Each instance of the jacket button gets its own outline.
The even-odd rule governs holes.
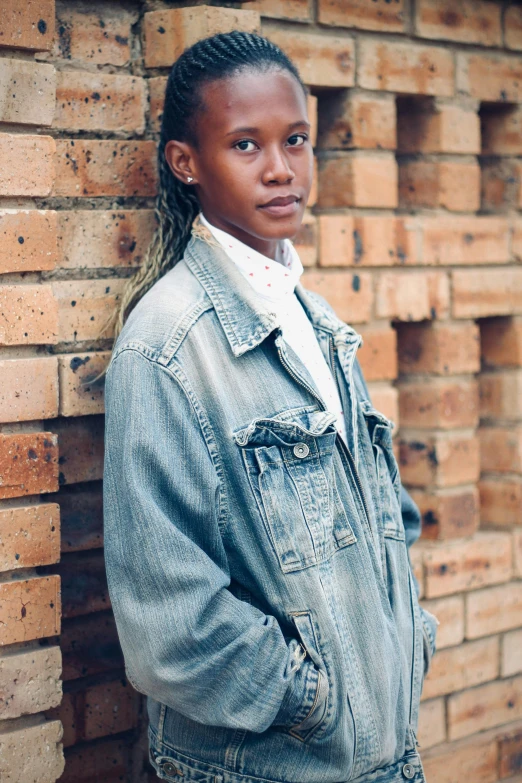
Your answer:
[[[407,763],[402,767],[402,772],[405,778],[408,779],[413,779],[415,775],[415,770],[414,768],[411,764]]]
[[[162,766],[162,770],[165,774],[169,775],[173,775],[184,776],[183,772],[175,767],[171,762],[166,762],[161,765]]]
[[[299,458],[305,458],[309,453],[310,449],[306,443],[298,443],[294,446],[293,451],[294,455]]]

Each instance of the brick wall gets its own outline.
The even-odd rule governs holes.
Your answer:
[[[403,479],[423,512],[423,536],[411,553],[426,605],[440,618],[439,649],[422,695],[420,738],[428,783],[522,782],[522,161],[522,5],[494,0],[264,0],[212,4],[127,0],[3,0],[0,22],[0,666],[0,780],[12,783],[79,783],[154,780],[146,764],[143,705],[125,680],[103,572],[101,501],[103,388],[92,381],[108,359],[112,335],[102,329],[128,277],[139,266],[150,234],[156,181],[155,152],[166,74],[177,53],[201,36],[234,28],[261,30],[293,56],[311,90],[309,109],[316,126],[317,176],[308,216],[296,244],[306,267],[305,284],[321,292],[365,337],[360,354],[375,404],[397,422],[396,446]]]

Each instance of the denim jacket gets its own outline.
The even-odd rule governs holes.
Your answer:
[[[106,436],[104,482],[105,555],[110,594],[130,683],[148,697],[150,759],[161,779],[199,783],[383,783],[425,780],[415,738],[422,683],[435,649],[436,618],[420,607],[407,549],[420,535],[419,512],[402,488],[392,447],[391,422],[373,407],[356,358],[361,336],[338,318],[325,300],[298,284],[295,290],[313,325],[319,344],[338,382],[348,433],[346,444],[339,435],[308,371],[284,340],[275,314],[262,310],[255,293],[202,225],[193,233],[182,260],[149,290],[132,312],[115,344],[106,379]]]

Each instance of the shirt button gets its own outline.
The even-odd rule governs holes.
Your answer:
[[[403,766],[402,770],[403,776],[407,779],[413,779],[415,775],[415,770],[414,768],[411,764],[407,763]]]
[[[306,443],[299,443],[294,446],[293,451],[294,455],[299,458],[305,458],[309,453],[310,449]]]

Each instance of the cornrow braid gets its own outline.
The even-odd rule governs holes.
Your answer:
[[[184,52],[173,65],[168,78],[158,152],[159,187],[155,210],[157,226],[142,265],[125,287],[119,307],[111,319],[117,337],[126,319],[139,300],[161,276],[174,266],[182,257],[191,235],[192,224],[200,209],[194,188],[182,182],[172,174],[164,155],[167,142],[173,140],[188,142],[197,148],[197,115],[202,106],[202,88],[205,84],[234,75],[243,70],[257,70],[264,72],[276,69],[289,71],[307,92],[296,68],[280,48],[264,37],[251,33],[235,31],[229,33],[219,34],[199,41]]]

